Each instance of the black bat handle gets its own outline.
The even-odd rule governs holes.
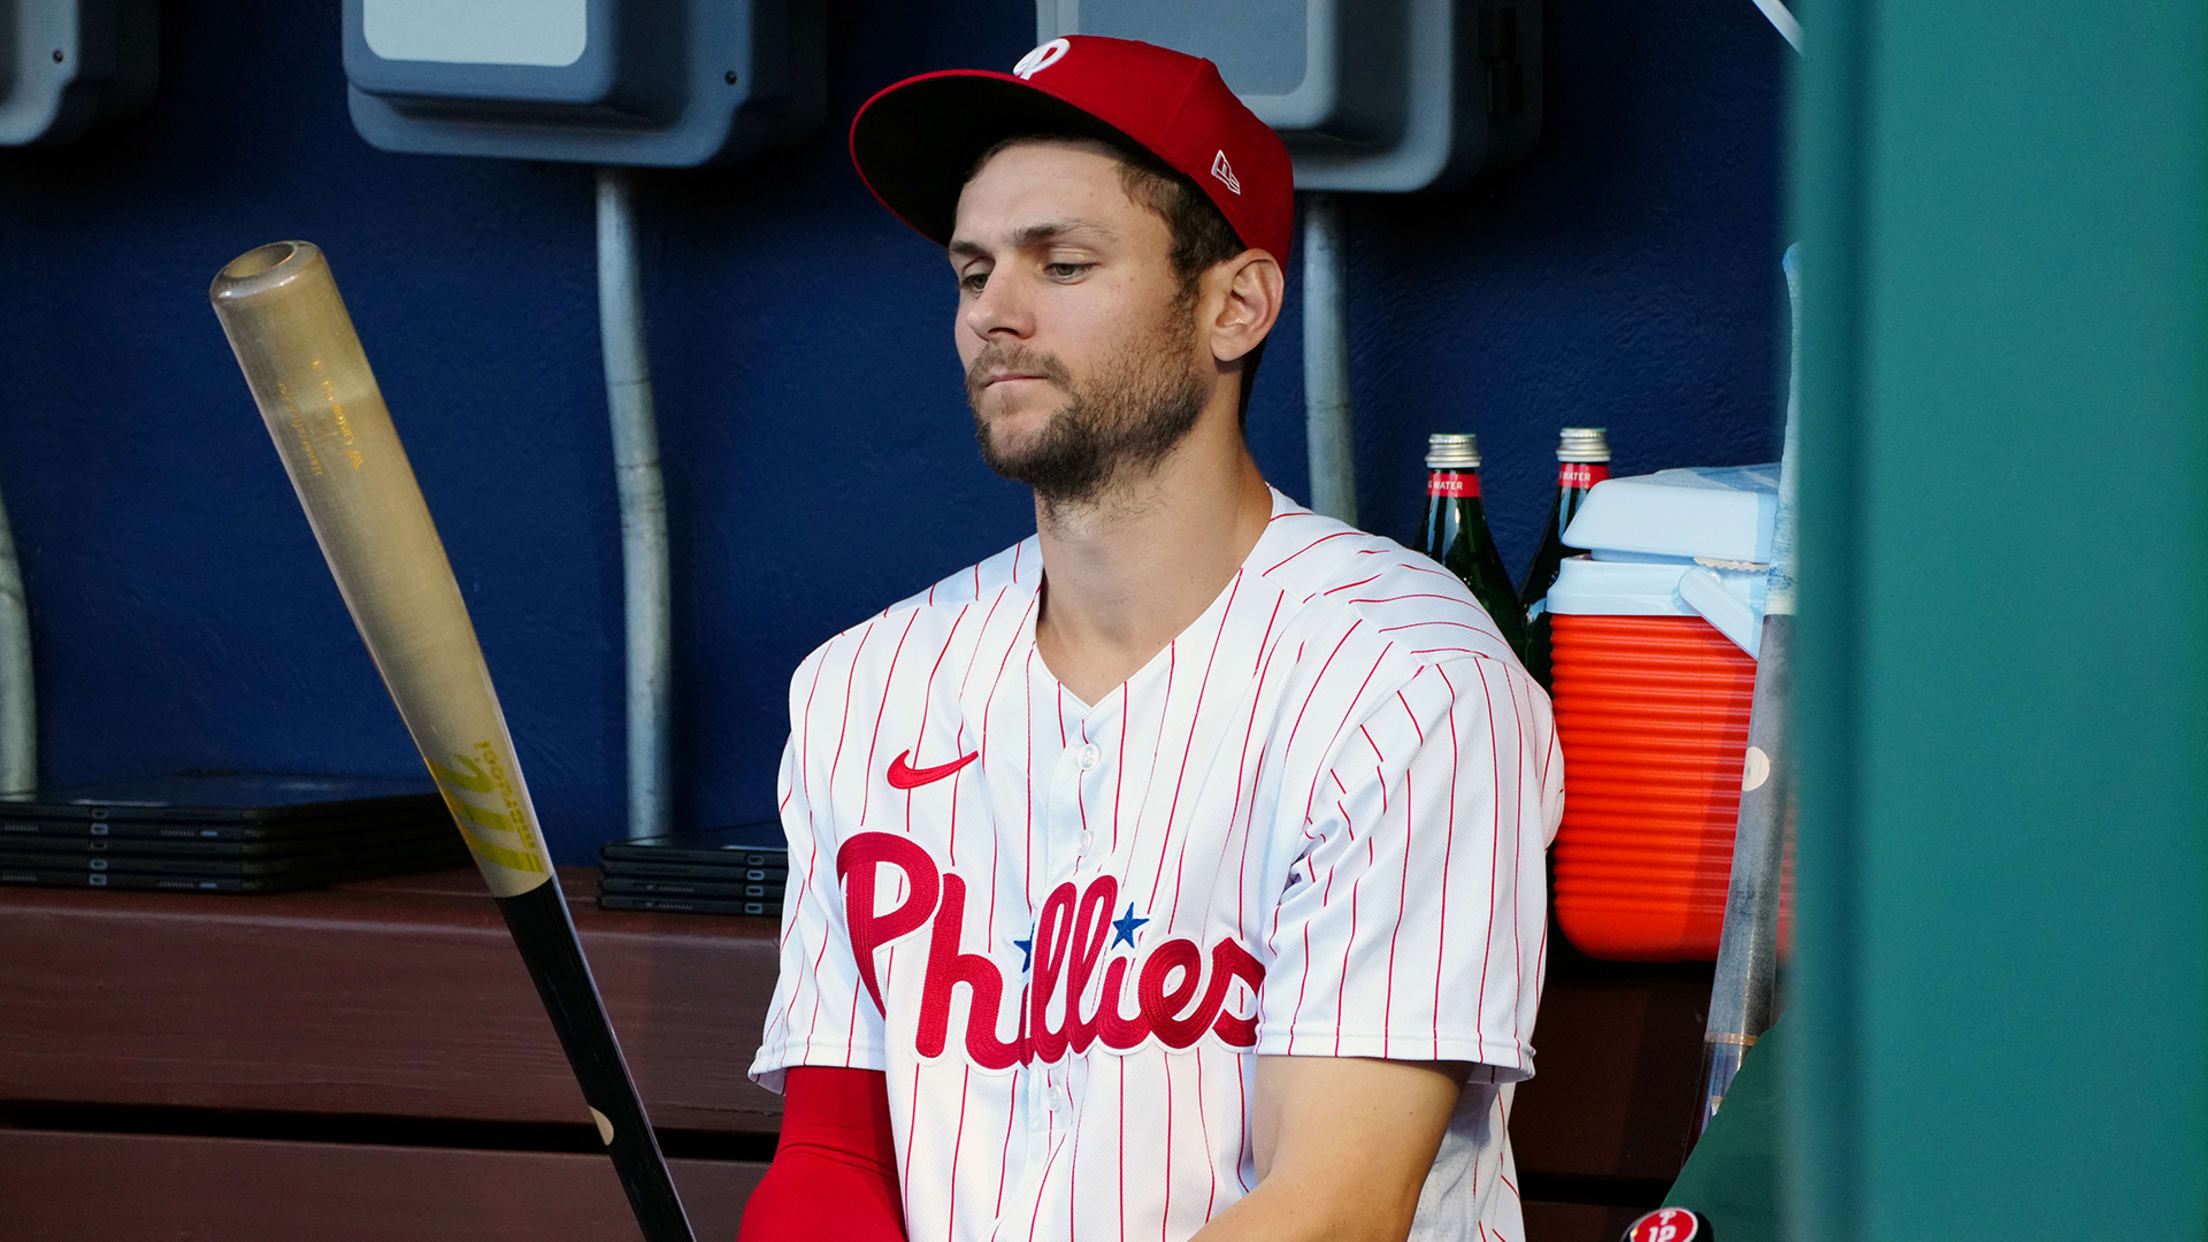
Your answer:
[[[607,1150],[646,1242],[694,1242],[694,1235],[617,1042],[581,947],[556,877],[521,894],[496,899],[562,1045],[586,1102],[611,1127]]]

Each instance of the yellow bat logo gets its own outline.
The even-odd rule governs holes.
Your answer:
[[[496,753],[488,742],[477,746],[489,770],[464,753],[454,753],[453,758],[464,772],[430,761],[426,762],[471,849],[479,858],[518,871],[541,875],[549,870],[541,848],[531,835],[528,816],[503,779]],[[506,837],[519,838],[521,849],[499,842]],[[494,802],[495,806],[486,806],[477,798]],[[486,837],[485,832],[501,834],[500,838]]]

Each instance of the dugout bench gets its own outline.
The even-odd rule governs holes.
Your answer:
[[[0,888],[0,1231],[12,1242],[414,1242],[637,1238],[636,1230],[530,981],[474,869],[255,897]],[[1711,969],[1598,963],[1575,955],[1556,935],[1536,1043],[1541,1075],[1519,1092],[1511,1120],[1530,1242],[1612,1242],[1626,1221],[1661,1199],[1684,1158]],[[561,874],[588,956],[700,1238],[726,1242],[773,1149],[780,1102],[744,1078],[776,976],[773,920],[600,911],[587,868]]]

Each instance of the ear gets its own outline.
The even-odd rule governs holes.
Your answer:
[[[1212,313],[1208,324],[1214,358],[1221,364],[1234,362],[1251,352],[1266,338],[1279,317],[1284,297],[1284,275],[1278,261],[1266,250],[1252,249],[1216,266],[1206,277],[1206,306]]]

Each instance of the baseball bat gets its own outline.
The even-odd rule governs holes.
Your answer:
[[[253,249],[221,269],[210,290],[211,300],[343,597],[390,693],[509,927],[553,1025],[647,1242],[692,1242],[693,1236],[580,947],[479,646],[444,550],[327,263],[312,243],[282,242]]]

